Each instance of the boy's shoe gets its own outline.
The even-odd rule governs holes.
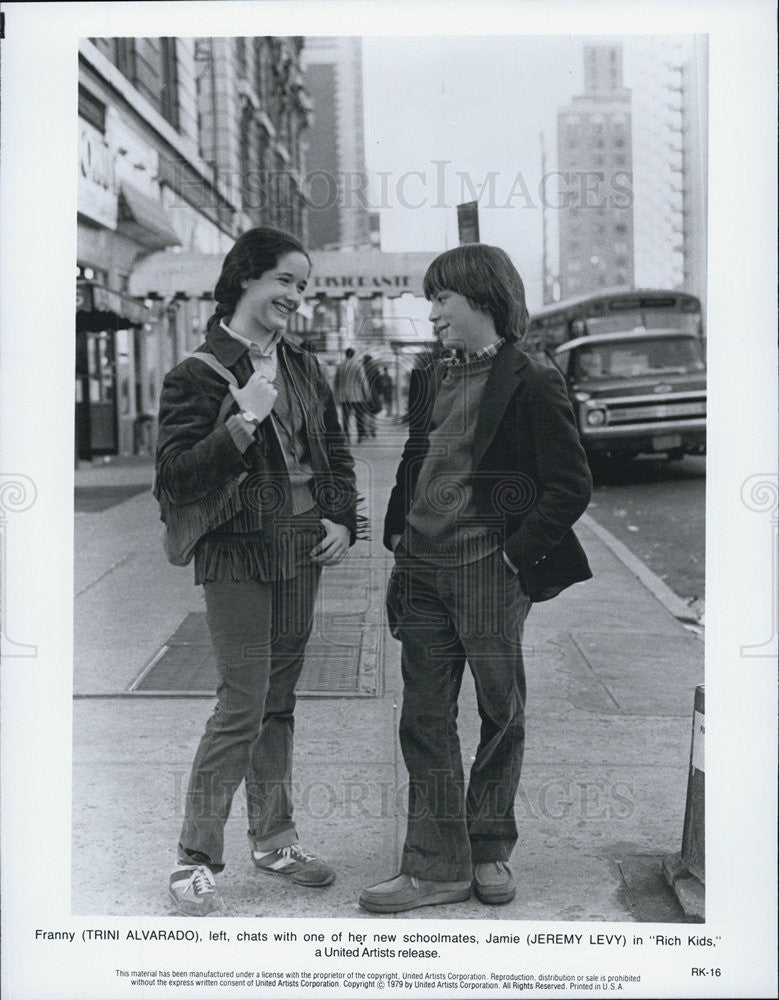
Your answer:
[[[516,886],[512,872],[507,863],[502,861],[477,863],[473,865],[473,888],[476,896],[483,904],[504,904],[514,899],[516,892]]]
[[[393,878],[365,889],[359,899],[359,905],[365,910],[381,913],[394,913],[429,905],[434,905],[464,901],[470,897],[471,885],[470,881],[443,881],[425,880],[402,873]]]
[[[212,915],[216,916],[221,915],[222,907],[221,897],[217,891],[214,876],[210,868],[204,865],[194,865],[178,864],[171,873],[169,885],[169,893],[176,906],[179,913],[183,915],[199,917]]]
[[[257,870],[267,874],[280,875],[299,885],[309,887],[323,887],[333,882],[335,878],[335,873],[332,868],[296,843],[268,851],[261,851],[252,840],[252,859]]]

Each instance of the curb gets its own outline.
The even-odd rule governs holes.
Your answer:
[[[591,517],[591,515],[584,513],[579,521],[598,538],[639,580],[668,611],[682,624],[700,626],[699,621],[691,613],[687,604],[674,592],[641,560],[630,551],[628,547]]]

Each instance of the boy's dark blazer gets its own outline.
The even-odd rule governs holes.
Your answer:
[[[502,344],[488,377],[478,415],[473,448],[473,495],[476,508],[488,524],[502,526],[505,552],[519,573],[520,581],[527,595],[535,602],[551,599],[568,586],[593,576],[585,554],[571,527],[585,510],[591,497],[592,479],[561,373],[530,358],[513,340]],[[409,435],[398,469],[385,520],[384,545],[391,549],[390,537],[404,530],[420,469],[429,448],[429,434],[435,396],[445,369],[441,362],[412,371],[409,393]]]

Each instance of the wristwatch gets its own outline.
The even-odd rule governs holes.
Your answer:
[[[257,417],[255,413],[249,410],[244,410],[240,412],[240,416],[249,422],[254,424],[255,426],[259,426],[260,422],[259,418]]]

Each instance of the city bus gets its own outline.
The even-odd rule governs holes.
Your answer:
[[[706,441],[706,370],[704,337],[700,301],[695,295],[675,290],[620,290],[606,291],[546,306],[531,318],[524,346],[531,354],[556,365],[565,378],[584,447],[592,459],[628,460],[645,453],[675,461],[689,454],[704,454]]]

